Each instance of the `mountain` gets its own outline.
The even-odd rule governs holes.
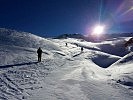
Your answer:
[[[76,33],[78,34],[63,34],[56,37],[56,39],[65,39],[70,38],[81,39],[85,39],[85,36],[81,34]]]
[[[63,34],[56,37],[55,39],[65,39],[70,38],[81,39],[89,42],[89,41],[93,42],[97,42],[104,41],[108,39],[116,38],[125,37],[133,37],[133,33],[114,33],[110,34],[112,33],[108,34],[104,34],[97,38],[97,37],[90,34],[89,34],[86,36],[85,36],[81,34],[77,34],[79,33],[75,34]]]
[[[113,38],[117,37],[115,38],[122,37],[133,37],[133,33],[112,33],[107,35],[108,37],[109,39],[109,37]]]
[[[133,59],[133,53],[128,51],[123,45],[123,42],[132,37],[120,37],[105,39],[104,41],[96,42],[87,42],[82,39],[78,38],[56,39],[48,39],[37,36],[30,33],[24,32],[19,32],[15,30],[5,29],[1,28],[0,31],[0,100],[60,100],[120,100],[133,100],[132,92],[133,94],[133,68],[132,66],[133,62],[132,57]],[[37,55],[36,50],[37,52],[38,47],[42,47],[43,52],[42,57],[42,62],[37,62]],[[81,47],[83,47],[83,51],[81,51]],[[68,45],[66,46],[66,42]]]
[[[0,44],[4,45],[17,46],[23,47],[36,48],[41,47],[46,49],[49,50],[54,49],[52,50],[57,50],[58,48],[50,41],[41,37],[34,35],[30,33],[24,32],[19,32],[15,30],[6,29],[2,28],[0,28]],[[49,47],[48,45],[49,43]]]

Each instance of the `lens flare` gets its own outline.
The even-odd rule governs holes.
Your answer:
[[[132,7],[122,14],[123,15],[127,14],[128,13],[133,10],[133,5]]]
[[[94,26],[93,34],[99,35],[103,33],[104,31],[104,26],[99,25],[95,27]]]

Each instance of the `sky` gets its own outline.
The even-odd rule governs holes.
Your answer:
[[[133,32],[133,0],[0,0],[0,27],[3,28],[16,29],[14,30],[29,32],[42,36],[49,37],[57,36],[61,34],[65,34],[68,33],[70,34],[75,33],[79,33],[84,35],[89,34],[91,33],[94,27],[95,26],[99,24],[105,26],[105,33],[129,32]]]

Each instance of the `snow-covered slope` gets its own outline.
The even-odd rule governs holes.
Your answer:
[[[132,52],[128,54],[123,57],[111,65],[108,69],[109,70],[110,70],[112,76],[111,76],[113,80],[117,81],[116,82],[126,86],[128,86],[129,89],[132,89],[133,85],[133,52]]]
[[[123,41],[129,37],[123,38],[111,39],[100,43],[96,43],[88,42],[78,39],[50,39],[48,40],[34,35],[30,33],[22,32],[18,32],[14,30],[0,29],[0,100],[61,100],[133,100],[133,73],[132,75],[133,70],[132,66],[133,62],[133,52],[129,53],[122,45]],[[42,62],[37,63],[37,56],[36,51],[38,47],[42,47],[43,49]],[[81,53],[81,47],[85,48]],[[66,42],[68,45],[66,46]]]
[[[59,50],[59,48],[58,48],[53,44],[55,43],[50,43],[52,42],[48,40],[32,34],[30,33],[24,32],[20,32],[13,30],[8,29],[0,28],[0,44],[5,45],[16,46],[25,47],[32,48],[36,48],[40,47],[44,48],[48,50]]]

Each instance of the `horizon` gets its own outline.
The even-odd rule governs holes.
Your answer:
[[[0,26],[0,31],[2,29],[7,30],[19,32],[21,33],[22,32],[29,33],[40,37],[49,38],[54,38],[59,37],[63,35],[67,35],[65,34],[70,35],[75,35],[75,34],[84,36],[85,37],[91,36],[91,34],[87,35],[85,35],[81,33],[67,33],[61,34],[54,36],[49,36],[45,37],[47,36],[42,36],[39,34],[37,34],[33,33],[20,30],[13,29],[5,28],[1,28]],[[133,32],[123,32],[121,33],[103,33],[103,36],[107,36],[110,35],[108,36],[113,35],[121,35],[119,36],[123,35],[127,35],[126,34],[130,35],[133,34]],[[69,35],[68,37],[70,37]],[[94,38],[94,37],[93,36],[93,38]],[[102,38],[102,37],[101,36],[101,38]]]
[[[129,0],[99,0],[47,0],[38,0],[40,1],[32,0],[22,0],[24,1],[16,0],[1,0],[0,3],[0,11],[1,15],[0,18],[1,24],[0,22],[0,27],[14,30],[27,32],[40,36],[47,37],[51,37],[58,36],[64,34],[72,34],[79,33],[83,35],[87,35],[91,33],[94,26],[98,24],[105,25],[106,29],[105,28],[105,33],[129,33],[133,32],[133,6],[133,1]]]

